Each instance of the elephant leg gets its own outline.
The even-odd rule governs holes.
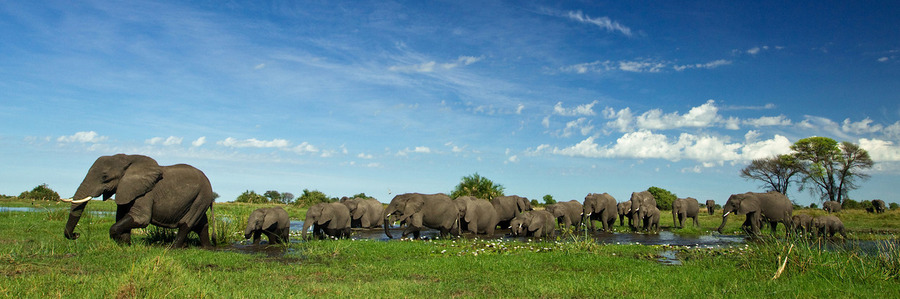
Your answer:
[[[110,233],[110,238],[120,244],[131,245],[131,229],[136,228],[139,226],[133,219],[130,215],[126,215],[110,227],[109,235]]]
[[[261,232],[258,230],[257,230],[253,232],[253,243],[254,245],[258,245],[260,243],[261,237]]]
[[[128,213],[132,205],[128,204],[126,205],[118,205],[116,215],[116,223],[120,222]],[[131,234],[130,229],[126,231],[117,233],[120,235],[117,237],[113,237],[113,231],[111,227],[110,234],[111,238],[118,241],[117,238],[120,239],[129,240],[130,244]]]
[[[205,213],[201,217],[198,222],[194,227],[193,230],[199,237],[201,244],[202,248],[211,248],[213,247],[210,241],[209,229],[209,225],[207,217]]]
[[[185,224],[181,224],[183,225],[179,225],[175,240],[173,246],[175,248],[180,248],[185,247],[185,239],[186,241],[188,235],[191,230],[192,229]]]
[[[269,244],[277,244],[281,243],[279,237],[275,234],[271,232],[267,231],[262,232],[266,235]]]

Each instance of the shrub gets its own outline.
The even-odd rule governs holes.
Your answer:
[[[266,203],[270,201],[266,197],[255,192],[251,190],[247,190],[237,197],[236,202],[247,203]]]
[[[550,195],[548,194],[544,196],[543,195],[544,204],[547,205],[554,204],[558,202]]]
[[[22,192],[19,196],[20,199],[43,200],[58,201],[60,198],[59,194],[53,190],[49,188],[47,184],[42,184],[35,187],[30,191],[26,191]]]
[[[676,195],[667,190],[655,186],[651,187],[647,190],[653,195],[657,202],[657,207],[661,210],[672,210],[672,204],[677,197]]]
[[[892,202],[890,203],[889,204],[889,209],[893,210],[894,209],[900,208],[900,204],[899,206],[898,203]]]
[[[489,179],[481,176],[477,173],[470,176],[464,176],[459,183],[450,194],[450,198],[457,198],[463,196],[473,196],[477,198],[485,199],[490,201],[492,198],[504,195],[504,188],[501,184],[496,184]]]
[[[307,189],[304,189],[302,194],[294,202],[294,204],[300,206],[311,206],[320,203],[334,202],[339,199],[334,198],[330,198],[326,196],[323,192],[316,190],[311,191]]]

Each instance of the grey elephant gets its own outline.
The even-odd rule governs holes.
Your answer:
[[[110,238],[121,244],[130,244],[132,229],[146,227],[151,223],[158,227],[178,229],[173,247],[183,247],[188,233],[192,231],[198,234],[202,246],[206,248],[211,247],[208,220],[206,213],[208,208],[212,213],[212,205],[217,195],[213,192],[209,181],[203,172],[189,165],[183,164],[161,166],[152,158],[141,155],[131,155],[119,154],[110,156],[101,156],[94,163],[77,189],[73,198],[62,200],[72,203],[63,236],[73,241],[80,236],[74,230],[88,201],[93,198],[102,196],[105,201],[114,195],[117,206],[115,221],[109,231]]]
[[[748,232],[753,235],[758,235],[760,232],[760,226],[763,221],[768,222],[774,234],[777,227],[777,223],[780,222],[784,224],[786,229],[786,234],[789,236],[792,218],[793,206],[789,199],[781,193],[775,191],[771,191],[766,193],[759,193],[749,192],[741,194],[734,194],[730,196],[723,208],[723,216],[721,225],[716,230],[721,233],[727,221],[727,217],[732,213],[742,215],[746,215],[745,225],[748,226]]]
[[[499,220],[498,224],[500,228],[510,228],[510,221],[522,212],[533,210],[530,202],[527,198],[514,195],[511,196],[501,196],[495,197],[490,200],[498,215]]]
[[[582,204],[574,200],[569,200],[571,201],[560,202],[544,206],[544,209],[554,215],[557,220],[557,223],[561,225],[568,231],[573,226],[580,227],[582,222]]]
[[[808,236],[811,231],[812,233],[813,223],[813,216],[806,214],[798,214],[792,216],[792,220],[791,225],[792,231],[798,234],[802,234],[804,236]]]
[[[641,230],[644,231],[659,231],[660,211],[655,205],[650,207],[642,208],[638,214],[638,219],[641,219],[644,224]]]
[[[632,203],[631,207],[632,221],[632,230],[636,231],[638,230],[638,226],[643,220],[642,229],[647,230],[650,225],[651,216],[647,216],[654,214],[650,211],[655,208],[659,214],[655,197],[648,191],[642,191],[640,192],[633,192],[630,199]],[[645,212],[642,216],[641,211],[643,208]]]
[[[493,235],[497,225],[499,218],[493,206],[489,201],[471,196],[463,196],[453,200],[459,212],[459,226],[460,231],[469,231],[475,234],[484,233],[482,234]]]
[[[620,222],[620,226],[625,226],[624,221],[625,218],[628,218],[629,227],[633,225],[630,211],[631,207],[631,200],[623,202],[617,204],[617,211],[619,218]]]
[[[349,209],[351,217],[351,228],[376,228],[381,225],[380,217],[383,215],[384,206],[378,200],[374,199],[353,198],[353,199],[342,200],[341,203],[345,205]]]
[[[872,201],[872,203],[875,213],[884,213],[886,208],[885,203],[883,200],[879,199],[876,199]]]
[[[697,200],[693,198],[689,197],[687,198],[678,198],[672,203],[672,207],[673,225],[679,228],[683,228],[683,221],[687,218],[693,218],[693,224],[695,227],[699,227],[698,215],[699,213],[699,204]]]
[[[837,217],[833,215],[822,215],[816,217],[813,221],[812,225],[815,229],[819,236],[833,238],[836,233],[838,233],[845,239],[847,239],[847,236],[845,232],[845,228],[841,220]]]
[[[426,228],[436,229],[440,231],[440,237],[446,237],[452,233],[458,234],[459,211],[456,205],[450,197],[443,193],[435,194],[406,193],[395,196],[383,213],[385,235],[389,238],[393,238],[389,231],[390,222],[393,221],[392,217],[397,217],[397,220],[407,225],[401,236],[405,237],[411,233],[417,240],[420,236],[420,231]]]
[[[351,218],[349,210],[343,203],[336,202],[330,203],[319,203],[312,206],[307,210],[301,235],[301,238],[306,239],[306,235],[310,226],[313,228],[313,236],[323,240],[326,236],[336,238],[342,238],[349,237],[351,232]]]
[[[705,206],[706,204],[706,208],[709,215],[713,215],[715,210],[715,201],[713,200],[707,200]]]
[[[585,196],[582,213],[588,227],[589,231],[593,232],[595,229],[594,221],[599,221],[602,225],[602,230],[607,232],[612,231],[612,228],[618,215],[618,209],[616,199],[607,193],[597,194],[599,193],[591,193]]]
[[[289,241],[290,229],[290,222],[288,214],[282,207],[277,207],[259,208],[251,213],[247,221],[247,225],[244,232],[245,239],[252,239],[253,244],[260,244],[261,234],[266,234],[269,244],[281,244]]]
[[[526,237],[530,236],[537,237],[554,237],[555,233],[556,221],[554,216],[549,212],[542,210],[531,210],[523,213],[511,220],[511,230],[514,236],[521,236]]]
[[[825,201],[823,204],[823,210],[829,213],[841,212],[842,206],[839,202],[835,201]]]

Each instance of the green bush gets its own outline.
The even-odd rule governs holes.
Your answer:
[[[294,201],[294,204],[300,206],[311,206],[320,203],[335,202],[339,200],[336,198],[330,198],[320,191],[316,190],[311,191],[307,189],[304,189],[302,194]]]
[[[672,204],[677,197],[676,195],[667,190],[653,186],[655,187],[650,187],[647,191],[653,195],[657,202],[657,207],[661,210],[672,210]]]
[[[894,209],[900,208],[900,204],[899,206],[898,203],[892,202],[890,203],[889,204],[889,209],[893,210]]]
[[[247,190],[237,197],[235,202],[246,203],[267,203],[270,201],[266,197],[255,192],[251,190]]]
[[[53,190],[49,188],[47,184],[42,184],[37,186],[30,191],[25,191],[20,194],[18,198],[29,200],[41,200],[58,201],[60,198],[59,194]]]

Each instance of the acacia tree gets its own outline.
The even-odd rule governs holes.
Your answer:
[[[823,137],[809,137],[798,141],[792,145],[793,155],[797,159],[799,172],[802,177],[801,191],[805,186],[812,186],[811,192],[819,194],[822,200],[831,200],[843,203],[843,200],[851,190],[858,188],[857,181],[868,179],[869,175],[861,172],[865,169],[870,169],[874,164],[867,151],[852,143],[848,142],[839,143],[831,138]]]
[[[749,165],[741,170],[740,176],[749,180],[757,180],[762,181],[769,190],[773,190],[781,193],[787,195],[790,183],[794,181],[794,176],[800,171],[796,158],[792,155],[779,155],[772,157],[752,160]]]
[[[504,195],[504,187],[499,184],[495,184],[490,180],[476,173],[470,176],[464,176],[459,184],[455,187],[450,196],[453,198],[457,198],[461,196],[472,196],[483,199],[490,200],[495,197]]]
[[[646,190],[653,195],[657,202],[657,207],[661,210],[672,210],[672,204],[677,197],[676,195],[665,189],[653,186]]]

